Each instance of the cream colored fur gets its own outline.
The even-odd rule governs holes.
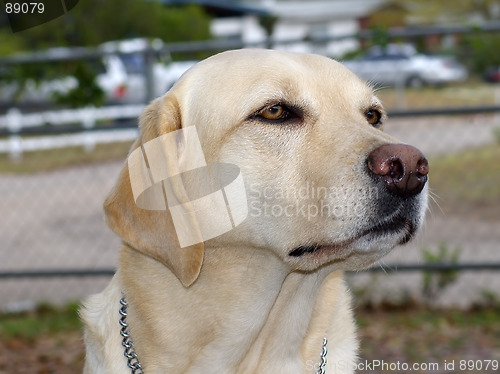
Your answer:
[[[387,235],[374,242],[358,236],[375,210],[377,199],[359,191],[370,188],[372,181],[366,171],[366,156],[379,145],[398,142],[368,123],[364,113],[369,108],[383,109],[371,89],[340,64],[324,57],[259,50],[241,50],[222,53],[197,64],[163,97],[156,100],[144,111],[140,121],[141,134],[133,149],[165,133],[190,126],[196,127],[207,162],[224,162],[238,165],[244,178],[248,196],[249,214],[246,220],[232,231],[204,243],[185,248],[179,247],[169,212],[141,210],[134,204],[127,167],[123,169],[105,204],[108,224],[123,240],[118,272],[105,291],[88,299],[81,312],[86,327],[85,338],[87,349],[85,374],[109,374],[128,373],[119,331],[119,300],[123,292],[128,300],[130,332],[140,360],[147,374],[298,374],[315,373],[320,359],[322,339],[328,337],[328,374],[352,373],[358,348],[349,295],[342,277],[343,271],[363,269],[384,255],[401,240],[401,234]],[[300,108],[300,118],[293,124],[280,124],[263,121],[256,116],[264,107],[278,104]],[[324,214],[306,217],[300,212],[326,204],[345,210],[335,219]],[[298,200],[294,194],[305,186],[311,189],[325,187],[341,193]],[[295,257],[288,255],[295,247],[326,242],[326,247],[316,253]],[[272,206],[294,207],[280,215],[266,213],[260,204],[264,201]],[[420,223],[425,210],[426,195],[424,190],[414,211]]]

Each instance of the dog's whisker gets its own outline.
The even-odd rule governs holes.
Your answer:
[[[374,83],[370,82],[369,86],[373,89],[374,93],[376,93],[382,90],[389,88],[388,86],[379,86]]]
[[[442,200],[440,196],[434,191],[432,191],[429,187],[428,195],[429,199],[435,204],[428,204],[427,206],[427,210],[430,214],[432,217],[434,213],[433,210],[433,206],[436,206],[443,215],[444,213],[444,212],[439,202],[439,200]]]
[[[390,265],[386,263],[384,263],[386,262],[382,260],[378,262],[378,265],[385,275],[388,275],[388,271],[387,273],[386,268],[390,268]]]

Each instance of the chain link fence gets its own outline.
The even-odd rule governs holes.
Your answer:
[[[385,271],[350,274],[351,285],[361,299],[371,302],[403,302],[407,299],[429,300],[433,303],[466,307],[476,304],[498,301],[500,286],[500,243],[498,190],[500,186],[500,171],[499,144],[495,141],[494,132],[496,127],[495,116],[478,115],[474,116],[449,117],[445,116],[410,119],[392,118],[385,131],[421,148],[431,160],[430,188],[433,196],[424,229],[413,243],[396,249],[374,268]],[[0,309],[17,310],[29,308],[40,302],[61,303],[78,300],[103,288],[116,265],[120,241],[106,226],[103,219],[102,202],[116,180],[124,161],[113,161],[65,168],[53,171],[28,174],[3,174],[0,178],[0,285]],[[448,270],[426,269],[431,264],[448,264]],[[395,264],[414,266],[408,270]]]
[[[414,241],[405,246],[397,248],[369,271],[348,274],[348,279],[358,302],[371,304],[423,302],[438,306],[468,307],[500,302],[500,153],[500,88],[479,82],[458,86],[404,90],[396,89],[379,90],[379,94],[389,111],[390,119],[384,131],[421,149],[429,159],[431,167],[430,179],[431,199],[425,227]],[[120,240],[105,226],[101,204],[116,180],[127,154],[127,145],[112,160],[79,164],[53,170],[24,173],[15,172],[18,164],[12,164],[9,172],[0,172],[0,310],[15,311],[30,309],[42,302],[60,304],[79,300],[104,288],[117,265]],[[11,163],[6,155],[1,155],[0,163]],[[26,154],[26,159],[39,156]]]

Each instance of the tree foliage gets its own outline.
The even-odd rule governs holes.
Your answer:
[[[140,37],[159,38],[166,42],[210,39],[209,24],[210,20],[200,7],[193,5],[181,7],[167,7],[158,1],[150,0],[82,0],[69,12],[63,16],[39,26],[14,34],[8,29],[9,25],[6,18],[0,18],[0,38],[8,40],[7,44],[11,52],[21,49],[30,50],[48,48],[58,46],[95,46],[106,41]],[[7,53],[6,46],[0,52]]]
[[[459,23],[471,21],[471,16],[480,17],[485,20],[495,19],[498,0],[407,0],[391,0],[392,3],[404,6],[408,11],[412,21],[421,24]]]
[[[468,62],[469,67],[474,73],[482,74],[489,68],[500,66],[500,55],[498,52],[500,49],[500,34],[490,33],[473,33],[475,34],[466,35],[461,42],[461,53],[464,60]]]
[[[487,22],[500,18],[499,0],[390,0],[388,4],[375,11],[369,21],[369,25],[374,32],[374,37],[369,41],[365,43],[365,47],[371,45],[379,45],[383,46],[395,39],[389,39],[387,30],[400,24],[415,26],[422,28],[431,25],[478,25],[482,22]],[[461,62],[467,65],[471,72],[482,75],[487,68],[500,66],[500,34],[496,32],[479,31],[454,37],[457,42],[451,40],[451,44],[436,45],[435,41],[431,45],[427,37],[415,37],[410,40],[420,51],[427,52],[450,53],[458,56]],[[347,58],[361,54],[357,51],[344,57]]]
[[[22,51],[41,50],[56,47],[69,47],[78,46],[93,47],[108,41],[136,38],[158,38],[166,42],[172,42],[210,39],[209,23],[210,19],[199,6],[192,5],[177,7],[168,7],[156,0],[82,0],[73,9],[63,16],[33,28],[14,34],[10,29],[6,15],[0,15],[0,56]],[[26,82],[56,79],[61,76],[70,75],[78,79],[78,87],[65,94],[55,95],[52,99],[57,103],[72,106],[99,105],[104,104],[104,93],[94,81],[97,73],[87,61],[67,61],[63,63],[33,63],[11,66],[5,70],[0,69],[0,81],[16,81],[19,87],[16,97],[22,95]]]
[[[89,64],[81,63],[77,62],[73,72],[73,76],[78,82],[78,87],[75,87],[65,94],[55,93],[54,94],[52,99],[57,103],[71,107],[78,107],[84,105],[102,106],[105,102],[105,95],[102,89],[98,85],[95,80],[95,72]]]

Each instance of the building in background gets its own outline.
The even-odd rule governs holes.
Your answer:
[[[177,4],[196,3],[204,7],[213,17],[211,31],[214,37],[220,39],[237,40],[249,45],[254,45],[260,43],[274,48],[292,51],[317,53],[334,57],[338,57],[359,47],[358,40],[344,37],[354,35],[368,24],[367,20],[372,13],[385,5],[388,0],[314,0],[310,1],[280,0],[255,0],[227,1],[221,0],[162,0],[168,4]],[[339,37],[339,40],[325,40]],[[269,34],[270,41],[266,42]]]

